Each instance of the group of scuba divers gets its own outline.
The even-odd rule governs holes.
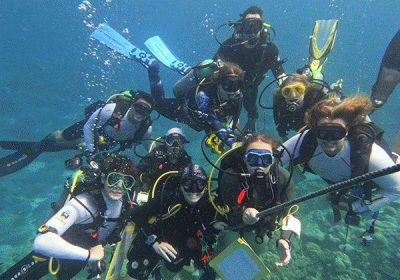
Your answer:
[[[38,143],[26,142],[24,147],[16,142],[2,142],[1,146],[6,149],[14,148],[18,151],[2,160],[12,163],[0,168],[1,175],[12,173],[26,165],[42,152],[81,148],[84,152],[65,162],[68,169],[80,168],[65,184],[65,190],[59,201],[53,204],[54,215],[38,229],[30,254],[1,275],[0,279],[38,279],[51,272],[59,279],[71,279],[89,263],[91,268],[89,277],[99,277],[104,268],[104,245],[120,241],[128,226],[134,224],[136,228],[130,233],[133,240],[126,248],[128,261],[126,279],[162,279],[170,279],[185,266],[193,265],[202,272],[201,279],[216,279],[216,273],[209,262],[224,250],[234,238],[242,237],[254,247],[260,247],[280,229],[280,236],[276,242],[279,259],[275,264],[280,267],[290,262],[293,239],[300,236],[300,220],[295,216],[296,206],[288,206],[265,215],[266,210],[289,203],[297,198],[292,180],[293,166],[300,165],[307,171],[315,173],[331,185],[390,167],[395,166],[395,156],[382,137],[383,131],[371,122],[368,116],[385,103],[400,79],[400,55],[397,51],[400,45],[400,33],[396,34],[386,52],[371,97],[358,94],[346,97],[340,94],[340,81],[332,88],[320,78],[321,57],[290,75],[285,75],[278,51],[262,18],[262,10],[257,6],[251,6],[242,14],[239,21],[226,24],[234,29],[232,37],[223,41],[214,58],[187,70],[173,88],[174,98],[167,98],[159,74],[159,65],[152,55],[133,57],[148,70],[151,94],[141,91],[124,91],[114,95],[108,101],[98,101],[85,109],[85,119],[62,131],[56,131]],[[346,212],[345,223],[359,225],[361,214],[372,213],[375,221],[379,209],[400,197],[400,174],[394,172],[329,194],[329,201],[334,212],[335,222],[341,219],[341,211]],[[225,144],[229,149],[221,156],[219,166],[211,162],[213,169],[209,177],[201,166],[194,164],[184,147],[189,142],[181,128],[173,127],[160,139],[152,141],[152,110],[167,118],[187,125],[194,130],[207,132],[201,146],[210,146],[215,153],[221,153]],[[264,134],[256,133],[258,87],[270,69],[278,85],[273,101],[274,118],[279,135],[286,141],[282,144]],[[150,152],[136,164],[119,152],[141,143]],[[238,125],[242,105],[248,113],[248,121],[241,131]],[[289,130],[300,132],[288,139]],[[218,168],[218,178],[212,178],[212,172]],[[82,157],[87,157],[88,165],[83,164]],[[21,154],[25,155],[24,160],[16,160]],[[131,49],[129,55],[135,54],[136,49]],[[372,226],[366,233],[373,234]]]

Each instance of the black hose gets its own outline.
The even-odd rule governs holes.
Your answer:
[[[392,166],[382,169],[361,175],[357,177],[344,181],[334,184],[325,188],[312,193],[310,193],[300,197],[263,211],[258,213],[256,216],[259,218],[270,214],[304,201],[327,194],[328,193],[345,189],[357,184],[361,183],[380,177],[400,171],[400,163]]]

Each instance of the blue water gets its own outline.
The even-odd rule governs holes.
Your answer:
[[[126,0],[92,1],[85,11],[79,9],[80,1],[22,1],[0,0],[0,122],[1,140],[38,141],[57,129],[63,129],[83,118],[83,108],[97,99],[104,99],[121,89],[149,89],[146,71],[139,64],[110,53],[105,47],[90,39],[95,26],[105,21],[119,32],[128,29],[124,36],[140,48],[145,49],[143,42],[151,36],[160,35],[178,57],[191,66],[213,56],[218,47],[212,32],[222,23],[233,20],[251,4],[259,4],[264,11],[264,20],[275,28],[277,35],[275,41],[282,58],[288,59],[283,68],[289,73],[304,65],[308,56],[308,44],[314,21],[322,19],[339,19],[339,27],[336,42],[323,71],[330,84],[342,77],[345,94],[352,94],[359,90],[368,94],[377,76],[381,59],[388,44],[399,28],[398,13],[400,2],[396,0],[336,0],[300,1],[286,0],[254,1],[190,1],[186,0],[130,1]],[[303,203],[303,235],[301,240],[295,243],[293,258],[289,266],[279,269],[273,268],[273,275],[282,279],[400,279],[398,267],[400,263],[400,230],[398,226],[400,205],[396,202],[383,214],[383,218],[377,223],[377,241],[367,248],[360,247],[358,236],[363,229],[355,229],[349,241],[351,249],[346,256],[339,248],[345,243],[345,228],[343,224],[335,225],[324,199]],[[0,273],[10,266],[30,251],[30,240],[47,215],[50,203],[58,197],[64,180],[71,174],[64,169],[63,161],[75,154],[75,150],[56,153],[44,153],[23,170],[0,179],[0,264]],[[398,109],[400,95],[398,87],[382,110],[373,114],[372,119],[386,131],[386,139],[392,147],[399,128]],[[199,138],[204,135],[184,127],[190,141],[189,152],[198,163],[205,165],[199,146]],[[259,130],[276,137],[271,111],[260,111]],[[168,93],[180,75],[162,66],[161,75]],[[162,118],[154,123],[154,136],[161,136],[173,123]],[[318,179],[299,185],[299,194],[318,189],[322,183]],[[272,267],[277,257],[274,246],[269,245],[270,251],[264,256],[268,266]],[[10,153],[0,149],[0,157]],[[242,126],[247,116],[242,113]]]

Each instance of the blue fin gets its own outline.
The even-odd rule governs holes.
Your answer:
[[[169,49],[163,41],[159,36],[155,36],[146,40],[145,43],[146,46],[157,59],[167,67],[184,75],[190,71],[191,67],[177,58]]]
[[[125,56],[126,57],[137,61],[147,68],[156,61],[156,58],[135,46],[115,30],[105,23],[103,23],[90,35],[95,39],[114,51]]]

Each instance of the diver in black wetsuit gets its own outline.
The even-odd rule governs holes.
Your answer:
[[[296,132],[305,127],[305,123],[304,118],[306,111],[319,101],[327,98],[336,96],[336,92],[331,92],[325,93],[324,90],[317,87],[313,84],[309,82],[306,76],[297,74],[290,74],[283,82],[275,94],[273,100],[273,113],[276,129],[283,140],[287,140],[288,131],[293,130]],[[340,100],[340,96],[337,94],[338,100]]]
[[[164,144],[154,148],[151,152],[140,160],[137,166],[140,180],[138,180],[138,188],[142,191],[150,191],[158,178],[162,175],[170,171],[181,171],[188,165],[192,163],[191,158],[185,150],[184,147],[188,142],[182,129],[174,127],[168,130],[164,137]]]
[[[160,194],[143,205],[135,212],[132,218],[139,231],[128,253],[127,275],[125,279],[138,279],[143,280],[148,278],[150,273],[160,260],[164,260],[165,267],[172,273],[180,272],[184,265],[189,265],[192,259],[195,263],[196,267],[205,271],[208,275],[200,279],[211,280],[215,275],[212,270],[207,264],[213,254],[212,246],[215,242],[215,236],[218,232],[211,223],[215,220],[215,210],[205,193],[207,189],[207,174],[200,166],[190,164],[177,176],[172,176],[161,186],[162,190]]]
[[[244,80],[245,82],[243,92],[244,97],[243,102],[244,109],[248,112],[248,120],[243,131],[255,131],[255,123],[259,116],[256,102],[258,94],[258,87],[265,77],[266,73],[271,70],[275,78],[279,78],[284,72],[282,65],[283,61],[279,57],[279,51],[275,44],[270,41],[270,36],[268,32],[264,27],[262,17],[263,11],[257,6],[251,6],[241,15],[242,19],[235,25],[235,31],[231,37],[223,42],[214,57],[214,60],[220,59],[224,61],[238,64],[245,72]]]
[[[243,70],[235,64],[230,63],[216,62],[208,60],[195,67],[174,85],[174,92],[175,98],[166,98],[164,90],[159,74],[158,65],[151,64],[148,69],[150,83],[151,93],[156,101],[155,110],[166,118],[186,124],[196,131],[217,132],[217,137],[229,146],[235,142],[234,138],[228,132],[225,123],[230,123],[229,128],[235,130],[241,110],[242,102]],[[231,122],[228,120],[232,118]]]

